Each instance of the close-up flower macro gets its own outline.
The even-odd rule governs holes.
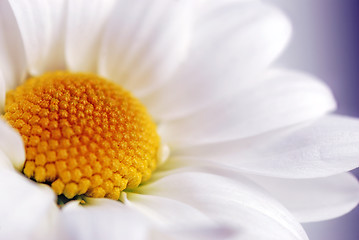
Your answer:
[[[167,239],[293,240],[310,239],[301,224],[336,218],[349,212],[359,204],[359,182],[349,171],[359,167],[359,119],[336,114],[337,103],[329,87],[321,80],[310,74],[274,64],[290,42],[293,28],[289,19],[281,10],[265,1],[252,0],[0,0],[0,239],[53,239],[58,240],[123,239],[130,240]]]

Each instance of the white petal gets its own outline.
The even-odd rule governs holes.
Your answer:
[[[180,201],[197,209],[205,214],[218,223],[226,225],[230,227],[236,227],[239,232],[240,239],[307,239],[306,235],[300,226],[289,213],[275,201],[247,181],[234,181],[224,177],[206,173],[196,172],[183,172],[169,175],[141,187],[136,191],[141,194],[153,195]],[[177,212],[178,217],[182,217],[181,212]]]
[[[128,206],[133,208],[149,217],[152,221],[156,223],[157,228],[152,230],[153,239],[167,239],[206,240],[229,239],[237,233],[237,229],[231,228],[227,226],[218,225],[207,216],[195,208],[176,200],[168,198],[157,196],[132,193],[126,193],[125,204]]]
[[[64,39],[66,23],[65,15],[66,11],[66,0],[54,0],[50,1],[34,0],[30,2],[26,0],[9,0],[19,26],[20,32],[24,43],[27,60],[29,66],[29,70],[32,75],[38,75],[46,71],[64,69],[65,65],[64,54]]]
[[[324,177],[348,171],[358,167],[359,150],[358,146],[359,142],[359,121],[355,119],[337,116],[336,115],[323,117],[309,125],[303,124],[297,126],[275,131],[250,138],[218,143],[195,146],[171,152],[173,157],[171,161],[180,164],[198,165],[209,164],[228,166],[235,169],[260,175],[289,178],[303,178]]]
[[[199,109],[219,99],[256,84],[257,78],[278,55],[287,43],[290,33],[290,26],[286,17],[277,10],[266,5],[252,1],[245,1],[223,6],[206,14],[199,19],[194,30],[194,40],[187,60],[176,75],[174,79],[148,96],[144,100],[156,118],[168,120],[195,112]]]
[[[1,116],[4,112],[5,105],[6,93],[6,85],[4,76],[0,68],[0,114]]]
[[[13,166],[7,155],[1,150],[0,151],[0,168],[3,169],[16,171]]]
[[[99,64],[99,73],[112,80],[124,86],[136,95],[140,95],[161,83],[171,76],[186,55],[188,48],[192,8],[195,1],[189,0],[170,1],[156,0],[149,1],[145,0],[136,0],[132,1],[120,0],[117,5],[106,27],[101,48]]]
[[[24,79],[26,72],[26,61],[24,49],[20,34],[17,23],[8,1],[4,0],[5,1],[0,1],[0,66],[0,72],[2,72],[0,82],[0,91],[12,89]],[[4,97],[2,92],[0,92],[0,97]],[[2,101],[4,100],[0,99],[0,105]]]
[[[302,222],[321,221],[338,217],[350,211],[358,205],[359,201],[359,185],[358,180],[349,173],[345,173],[324,178],[306,179],[302,179],[298,180],[294,179],[288,179],[254,176],[247,176],[252,180],[264,188],[277,199],[287,208],[292,212],[297,219]]]
[[[69,69],[73,71],[91,72],[96,73],[98,56],[101,38],[103,34],[103,29],[114,6],[115,0],[99,1],[75,0],[77,1],[69,1],[69,6],[66,37],[66,45],[65,47],[67,64]]]
[[[137,207],[133,209],[134,205],[127,206],[115,201],[104,199],[91,200],[90,205],[82,206],[75,202],[71,202],[65,205],[63,209],[60,229],[62,230],[62,239],[82,239],[86,240],[97,239],[156,239],[169,239],[198,240],[221,239],[217,237],[226,236],[226,228],[222,227],[212,228],[198,228],[196,225],[189,228],[182,228],[179,225],[177,229],[171,229],[162,227],[149,222],[145,216],[139,215]],[[170,212],[161,211],[173,219],[175,216],[168,215],[175,210],[166,208]],[[149,204],[157,204],[150,200]],[[181,206],[175,203],[173,206]],[[166,206],[170,208],[171,204]],[[169,198],[167,202],[171,200]]]
[[[1,132],[0,141],[0,150],[4,152],[8,157],[9,158],[16,169],[21,170],[25,161],[25,153],[24,144],[21,137],[18,132],[9,126],[5,121],[0,118],[0,134]]]
[[[314,78],[300,73],[283,70],[271,70],[265,74],[263,82],[259,86],[240,92],[234,96],[227,98],[189,116],[164,123],[160,129],[161,135],[165,142],[170,143],[174,147],[182,145],[215,142],[234,139],[238,139],[256,135],[280,128],[292,125],[318,117],[335,108],[335,101],[328,87]]]
[[[182,230],[184,229],[178,230],[159,230],[155,229],[152,232],[151,239],[160,240],[203,240],[228,240],[239,239],[235,237],[236,229],[231,229],[227,227],[215,227],[217,228],[209,227],[211,228],[203,227],[198,227],[194,226],[193,228]],[[244,238],[240,238],[241,240]]]
[[[54,234],[55,234],[58,214],[58,208],[55,202],[55,196],[53,191],[48,186],[36,184],[22,176],[18,175],[17,172],[0,169],[0,189],[1,195],[0,216],[0,224],[1,228],[0,233],[0,239],[46,239],[53,238]]]
[[[137,240],[135,239],[144,240],[148,234],[148,224],[146,219],[120,202],[106,199],[95,199],[88,205],[82,206],[77,202],[73,201],[65,205],[61,212],[61,224],[60,228],[62,229],[63,239],[93,240],[102,239],[114,240],[116,239]]]
[[[132,193],[127,193],[127,198],[126,205],[136,209],[146,215],[160,225],[160,226],[167,227],[187,228],[197,226],[208,226],[213,225],[214,227],[214,222],[210,220],[207,216],[195,208],[174,199],[166,198],[165,197],[148,195]]]

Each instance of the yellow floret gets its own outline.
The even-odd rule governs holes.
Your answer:
[[[63,72],[54,72],[31,78],[16,89],[7,93],[4,118],[19,131],[24,141],[26,152],[26,160],[23,171],[26,176],[38,182],[49,183],[57,195],[64,194],[68,199],[82,194],[93,197],[103,197],[118,199],[122,190],[136,187],[142,182],[148,180],[156,165],[160,139],[156,131],[156,126],[142,104],[128,92],[117,85],[95,75]]]

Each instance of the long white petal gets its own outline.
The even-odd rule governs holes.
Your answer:
[[[136,190],[139,194],[153,195],[180,201],[193,207],[205,214],[218,223],[226,225],[238,229],[240,239],[307,239],[306,235],[301,227],[287,211],[279,204],[247,181],[235,181],[221,176],[200,172],[181,172],[168,175],[158,180],[143,186]],[[189,216],[179,211],[175,213],[180,217],[187,217]],[[188,222],[192,221],[189,217]]]
[[[160,231],[155,229],[152,233],[151,239],[158,240],[200,240],[230,240],[239,239],[235,237],[236,229],[231,229],[227,227],[215,227],[217,228],[209,227],[210,228],[204,227],[198,227],[198,226],[190,229],[184,230],[162,230]],[[240,238],[241,240],[244,238]]]
[[[0,114],[1,116],[4,112],[5,105],[6,93],[6,85],[4,76],[1,69],[0,70]]]
[[[194,38],[188,58],[176,75],[174,79],[148,96],[144,99],[154,116],[159,119],[171,119],[195,112],[199,109],[219,99],[243,89],[256,84],[257,78],[278,55],[287,43],[291,31],[287,18],[277,10],[264,4],[253,1],[241,1],[228,4],[209,12],[200,17],[194,30]]]
[[[10,170],[16,171],[13,166],[7,155],[0,149],[0,168],[2,169],[6,169],[12,171]]]
[[[227,98],[189,116],[169,122],[165,122],[160,130],[162,134],[161,135],[165,142],[170,143],[174,147],[184,145],[215,142],[234,139],[239,139],[260,134],[266,132],[296,124],[319,117],[335,108],[335,101],[328,87],[324,84],[312,77],[304,74],[285,70],[270,70],[263,77],[263,82],[259,86],[242,91],[234,96]]]
[[[228,166],[235,169],[260,175],[288,178],[303,178],[324,177],[348,171],[358,167],[359,150],[358,146],[359,142],[359,121],[352,118],[330,115],[319,119],[319,120],[272,132],[240,140],[209,144],[200,145],[181,149],[171,152],[173,157],[170,161],[180,164],[198,165],[209,164]]]
[[[66,22],[66,0],[54,0],[50,1],[34,0],[30,1],[24,0],[9,0],[11,6],[13,10],[18,23],[22,39],[24,44],[29,70],[32,75],[38,75],[46,71],[64,69],[65,65],[64,52],[64,41]]]
[[[289,179],[265,177],[257,176],[253,175],[248,177],[255,182],[264,188],[289,209],[299,221],[304,222],[321,221],[338,217],[350,211],[358,205],[359,201],[359,181],[349,173],[344,173],[342,174],[324,178],[306,179]]]
[[[131,207],[136,209],[146,215],[154,221],[160,226],[167,227],[177,227],[178,229],[183,228],[192,228],[196,226],[205,227],[214,226],[214,222],[212,221],[204,214],[197,209],[189,205],[185,204],[180,201],[176,201],[176,199],[172,199],[159,196],[148,195],[132,193],[127,193],[127,199],[126,204]]]
[[[16,131],[8,125],[5,121],[0,118],[0,134],[1,132],[0,141],[0,150],[4,152],[8,157],[16,169],[21,170],[24,164],[25,160],[25,153],[24,144],[21,137],[17,131]]]
[[[202,240],[231,239],[238,234],[238,227],[221,225],[194,207],[177,200],[165,197],[132,193],[127,193],[125,200],[126,205],[144,214],[156,224],[157,228],[154,228],[152,232],[153,236],[153,239],[167,239]]]
[[[98,54],[100,49],[100,44],[103,33],[104,27],[112,10],[116,0],[97,1],[77,0],[75,1],[69,1],[69,6],[66,36],[66,41],[65,50],[67,63],[70,70],[74,71],[91,72],[96,73],[97,67]]]
[[[116,239],[141,240],[146,239],[149,232],[147,219],[136,212],[125,206],[121,202],[105,199],[95,199],[88,205],[82,206],[76,201],[70,202],[64,206],[61,212],[61,223],[60,228],[62,231],[62,239],[94,240],[101,239],[115,240]]]
[[[31,239],[35,240],[52,238],[56,235],[56,231],[58,212],[59,210],[55,202],[55,196],[53,191],[47,186],[36,184],[27,179],[23,176],[19,175],[14,171],[0,169],[0,189],[1,195],[0,216],[0,239]]]
[[[238,232],[237,228],[217,224],[206,215],[190,205],[183,203],[174,199],[158,196],[133,193],[128,192],[124,199],[126,205],[144,214],[156,224],[156,228],[152,230],[153,239],[162,239],[205,240],[232,239]]]
[[[136,95],[141,95],[148,91],[169,78],[177,68],[187,54],[191,22],[192,8],[195,1],[189,0],[168,1],[158,0],[146,1],[148,0],[135,0],[131,1],[123,0],[119,0],[105,29],[99,59],[99,73],[112,80],[124,86]]]
[[[7,0],[2,0],[4,1],[0,1],[0,62],[0,68],[2,75],[0,81],[0,90],[2,91],[3,87],[6,90],[12,89],[24,79],[26,72],[26,61],[24,49],[19,30],[14,14]],[[0,100],[1,105],[2,100]]]
[[[132,193],[128,193],[126,204],[131,207],[144,214],[157,224],[157,228],[152,230],[153,239],[192,240],[205,240],[232,239],[238,232],[237,228],[217,224],[202,212],[195,208],[174,199],[158,196],[140,194]]]

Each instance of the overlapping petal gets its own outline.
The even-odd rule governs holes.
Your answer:
[[[24,78],[26,73],[26,61],[23,43],[20,34],[16,19],[8,1],[6,0],[0,2],[0,69],[0,98],[4,98],[3,91],[15,88]],[[4,100],[0,99],[0,105],[4,104]],[[3,111],[2,106],[0,106],[0,111]]]
[[[57,218],[59,210],[55,202],[55,194],[48,186],[41,186],[32,182],[15,172],[4,168],[0,168],[0,182],[1,202],[2,206],[0,209],[0,239],[34,239],[38,240],[51,238],[56,235],[56,230]]]
[[[71,202],[65,205],[61,212],[60,221],[60,228],[63,234],[60,239],[83,239],[90,240],[105,239],[112,240],[119,239],[138,240],[149,239],[150,229],[150,225],[147,219],[118,202],[107,199],[93,199],[85,206],[80,205],[78,201]]]
[[[236,181],[217,175],[200,172],[181,172],[170,174],[137,189],[136,193],[172,199],[190,205],[205,214],[218,224],[223,224],[238,230],[238,235],[243,239],[307,239],[306,235],[301,227],[282,206],[262,192],[248,181]],[[185,218],[189,223],[193,219],[185,212],[175,210],[177,216]],[[153,211],[162,206],[151,206],[156,207]],[[143,200],[142,204],[147,204]],[[131,201],[131,194],[129,198]]]
[[[6,169],[12,171],[14,171],[14,168],[11,162],[6,154],[0,149],[0,168],[2,169]]]
[[[214,221],[204,214],[197,209],[187,204],[185,204],[178,200],[159,196],[139,194],[135,193],[127,193],[127,198],[125,202],[126,205],[141,212],[146,215],[160,226],[164,227],[169,226],[179,229],[193,228],[198,227],[206,227],[215,226]],[[180,212],[180,216],[178,215]]]
[[[38,75],[48,71],[60,70],[65,68],[64,44],[66,23],[66,19],[67,1],[61,0],[44,1],[40,0],[27,1],[25,0],[8,0],[16,18],[25,50],[28,67],[28,71],[33,75]]]
[[[288,41],[291,30],[290,25],[286,17],[277,10],[264,4],[260,4],[255,1],[240,1],[224,5],[212,11],[205,12],[198,18],[194,28],[194,33],[188,57],[171,81],[166,84],[143,99],[155,117],[161,120],[173,119],[193,112],[217,100],[240,90],[257,84],[257,78],[280,53]]]
[[[192,165],[215,164],[230,167],[244,172],[248,172],[261,175],[288,178],[303,178],[324,177],[348,171],[358,167],[359,148],[357,147],[359,143],[359,121],[353,118],[343,117],[332,115],[321,118],[314,122],[310,122],[252,137],[243,139],[210,144],[205,144],[176,150],[171,153],[173,157],[171,161],[174,164],[184,165],[188,163]]]
[[[177,68],[187,54],[190,37],[192,13],[194,5],[196,1],[188,0],[170,1],[156,0],[152,1],[142,0],[129,1],[125,0],[118,1],[106,27],[105,27],[99,59],[99,73],[104,76],[120,84],[132,92],[136,95],[141,95],[168,79]]]
[[[160,230],[154,229],[151,236],[155,240],[169,239],[172,240],[214,240],[223,239],[221,240],[229,239],[233,239],[233,235],[236,231],[227,227],[220,227],[213,228],[213,227],[208,228],[204,227],[194,227],[189,229],[181,230]]]
[[[338,217],[352,210],[359,202],[359,187],[358,180],[349,173],[343,173],[341,174],[323,178],[307,179],[289,179],[266,177],[252,175],[248,177],[255,182],[267,190],[270,194],[281,202],[284,206],[290,210],[299,221],[304,222],[320,221]]]
[[[78,0],[74,1],[69,1],[68,4],[67,22],[65,49],[66,60],[68,68],[72,71],[79,71],[96,73],[101,41],[105,25],[107,24],[108,19],[112,12],[116,1],[115,0],[97,1]]]
[[[5,106],[6,92],[6,85],[4,76],[0,68],[0,114],[3,114]]]
[[[18,132],[9,126],[5,121],[0,118],[0,132],[2,137],[0,137],[0,150],[4,152],[11,161],[14,167],[18,169],[18,170],[22,170],[23,165],[25,161],[25,153],[24,144],[21,137]]]
[[[285,70],[269,70],[263,77],[262,83],[258,86],[240,92],[233,96],[229,96],[221,101],[209,106],[186,117],[167,122],[162,125],[159,130],[164,141],[171,144],[173,148],[189,145],[218,142],[235,139],[241,139],[288,126],[296,124],[316,118],[336,108],[335,101],[328,87],[313,77],[301,73]]]

